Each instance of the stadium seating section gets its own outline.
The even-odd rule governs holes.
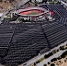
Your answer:
[[[28,23],[24,24],[23,23],[17,24],[8,24],[10,23],[4,24],[0,24],[0,63],[3,64],[7,64],[13,66],[17,65],[15,64],[19,64],[23,63],[36,56],[44,49],[44,51],[46,51],[50,50],[55,47],[64,42],[67,40],[67,27],[66,23],[67,25],[66,20],[67,14],[67,10],[65,10],[65,8],[61,5],[48,5],[48,7],[49,9],[54,11],[55,10],[60,16],[60,17],[56,22],[56,20],[50,23],[46,24],[40,24],[42,23],[38,24],[35,24],[37,23],[33,24],[32,23],[30,24],[26,24]],[[43,5],[41,7],[45,8],[47,6]]]

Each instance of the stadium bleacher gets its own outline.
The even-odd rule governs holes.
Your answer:
[[[21,24],[7,24],[9,23],[5,24],[0,24],[0,63],[3,64],[7,64],[11,66],[15,66],[19,64],[23,63],[36,56],[40,53],[44,53],[42,52],[50,50],[53,48],[66,41],[67,39],[67,26],[63,24],[66,23],[66,20],[63,18],[66,17],[67,11],[60,5],[48,5],[50,9],[58,11],[56,12],[59,13],[62,18],[62,19],[56,21],[56,20],[50,23],[50,22],[46,24],[40,24],[42,23],[38,24],[36,23],[32,24],[34,23],[29,24],[25,23],[27,24],[19,23]],[[44,7],[46,6],[44,5],[43,5]],[[64,14],[62,13],[65,12]]]

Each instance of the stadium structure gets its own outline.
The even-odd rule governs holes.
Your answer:
[[[26,21],[24,20],[29,21],[39,21],[42,20],[40,21],[48,19],[50,21],[54,19],[52,18],[54,17],[50,16],[54,14],[54,12],[44,9],[46,8],[38,7],[27,7],[29,8],[21,9],[20,9],[14,12],[14,14],[15,12],[17,16],[18,15],[20,20],[23,20]],[[19,20],[19,22],[20,22],[20,21]],[[21,21],[21,22],[22,22],[23,21]]]
[[[9,14],[8,12],[2,21],[1,19],[0,30],[0,62],[2,65],[11,66],[17,66],[28,61],[29,60],[39,55],[40,54],[42,54],[51,50],[51,49],[56,47],[66,41],[67,41],[67,10],[62,6],[64,5],[58,4],[49,4],[45,5],[41,5],[36,7],[32,7],[24,8],[23,7],[20,9],[21,8],[10,10]],[[2,17],[1,18],[2,20]]]

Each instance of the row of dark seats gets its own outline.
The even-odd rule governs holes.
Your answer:
[[[52,47],[54,47],[62,43],[67,40],[66,36],[67,38],[66,34],[67,36],[67,30],[66,29],[67,27],[63,26],[63,24],[54,23],[56,24],[50,26],[53,26],[48,28],[50,29],[46,29],[44,30],[48,39],[51,46]],[[47,27],[46,25],[46,27],[44,26],[43,25],[43,29]],[[65,38],[65,39],[64,40],[64,38]]]
[[[67,17],[67,10],[61,5],[48,5],[48,8],[52,10],[56,10],[59,15],[64,18]]]
[[[14,35],[13,41],[14,40],[17,42],[11,42],[14,44],[11,44],[7,57],[5,59],[7,64],[8,63],[13,63],[11,64],[15,63],[18,63],[18,65],[21,61],[22,63],[32,58],[37,55],[39,54],[37,53],[41,52],[39,51],[45,48],[49,48],[47,46],[46,38],[45,38],[43,33],[41,29],[41,27],[37,27],[39,28],[29,29],[29,30],[19,34],[19,35],[15,37]],[[12,61],[7,61],[10,60]],[[16,38],[16,39],[15,40],[15,38]],[[47,51],[47,50],[46,49],[46,51]],[[20,58],[20,59],[19,60],[19,58]],[[14,60],[16,61],[13,61]]]
[[[5,56],[6,52],[7,54],[7,49],[9,48],[11,39],[13,34],[13,32],[16,34],[14,35],[18,34],[22,33],[22,32],[34,27],[34,25],[33,23],[30,27],[28,23],[28,25],[26,24],[27,25],[23,24],[25,25],[19,24],[21,25],[17,24],[19,25],[13,24],[1,24],[0,27],[0,56]],[[2,51],[3,49],[3,53]],[[14,31],[15,30],[15,33]]]
[[[64,16],[62,15],[63,13],[59,10],[58,9],[56,6],[57,5],[49,5],[49,7],[48,5],[49,9],[54,10],[52,11],[56,10],[58,14],[62,17]]]
[[[64,42],[67,40],[67,27],[61,23],[59,23],[54,21],[51,23],[46,24],[40,25],[42,24],[35,24],[37,23],[33,24],[1,24],[0,27],[1,28],[0,31],[0,59],[4,59],[0,62],[2,63],[3,60],[5,64],[10,64],[8,65],[15,66],[16,64],[20,64],[23,63],[32,58],[36,56],[40,53],[45,52],[43,51],[48,51],[49,48],[49,50]],[[64,21],[63,19],[62,22]],[[50,46],[51,48],[48,47]],[[7,50],[8,48],[8,52]],[[55,10],[55,7],[54,8]],[[62,10],[62,7],[61,8]]]
[[[60,16],[60,18],[59,17],[58,21],[59,23],[63,23],[61,24],[67,25],[67,11],[63,6],[59,4],[60,5],[48,5],[48,7],[51,11],[52,10],[58,14],[58,16]],[[60,22],[59,22],[59,20],[60,19]],[[44,6],[45,6],[45,5],[44,4]]]
[[[66,37],[67,33],[67,29],[66,31],[67,27],[62,24],[59,24],[56,22],[52,23],[51,23],[39,26],[35,28],[31,29],[30,29],[27,31],[21,33],[16,36],[14,36],[12,43],[10,46],[10,49],[9,50],[6,58],[4,58],[6,61],[6,63],[12,63],[10,64],[18,63],[19,65],[20,61],[22,63],[32,58],[37,55],[38,55],[39,52],[45,48],[48,48],[47,40],[46,39],[50,40],[49,41],[50,46],[53,48],[58,45],[67,40],[67,35]],[[44,33],[42,30],[43,27]],[[47,38],[45,37],[46,34]],[[44,34],[45,31],[45,35]]]
[[[0,57],[4,57],[7,53],[8,46],[11,38],[13,34],[14,28],[15,30],[16,25],[12,25],[8,24],[7,26],[7,24],[3,25],[5,24],[0,24]]]

